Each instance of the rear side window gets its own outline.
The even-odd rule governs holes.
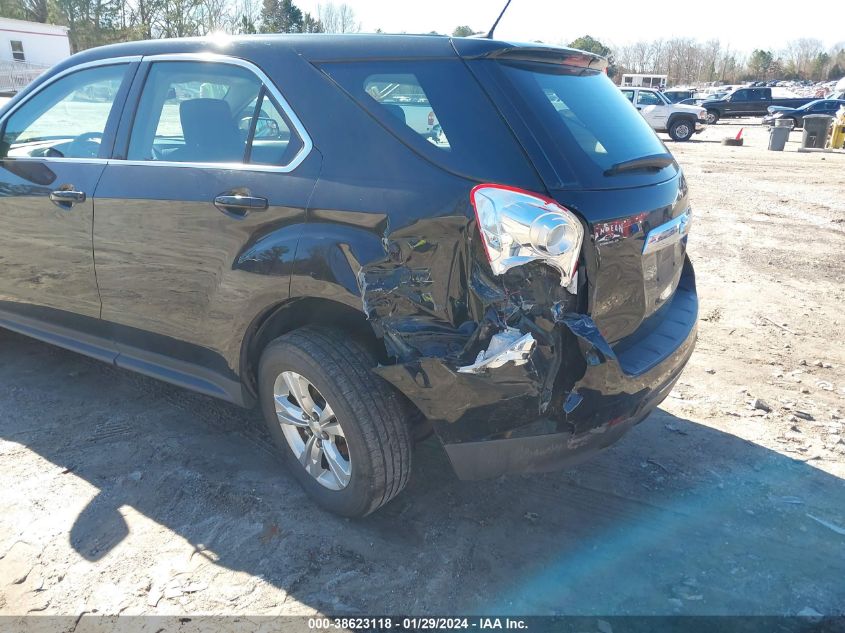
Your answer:
[[[606,173],[614,166],[642,157],[668,154],[667,150],[651,128],[626,97],[603,73],[582,68],[548,63],[489,61],[503,88],[541,146],[544,154],[538,160],[548,160],[557,175],[557,182],[548,184],[553,187],[572,187],[588,189],[600,189],[642,185],[663,181],[675,174],[674,165],[657,172],[643,170],[617,174]],[[651,92],[639,92],[640,98],[651,94],[659,105],[663,103]]]
[[[505,122],[476,80],[459,59],[438,60],[386,60],[324,63],[319,66],[357,102],[413,150],[446,169],[475,180],[506,183],[531,188],[538,187],[536,173]]]
[[[135,117],[127,156],[128,160],[200,163],[245,163],[281,166],[289,164],[304,145],[300,137],[291,131],[292,127],[262,81],[247,68],[220,62],[167,61],[153,63],[147,76]]]
[[[365,91],[387,112],[394,116],[396,120],[435,146],[445,151],[452,150],[447,137],[440,124],[435,111],[415,74],[370,74],[364,81]]]

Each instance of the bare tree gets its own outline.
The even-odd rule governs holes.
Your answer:
[[[159,9],[153,16],[152,32],[154,37],[171,38],[184,37],[200,35],[202,31],[202,23],[201,0],[161,0],[157,3]]]
[[[248,34],[257,33],[260,22],[260,4],[255,0],[237,0],[232,8],[234,19],[231,26],[231,32],[235,33]]]
[[[719,39],[712,39],[705,43],[702,54],[702,64],[701,73],[699,77],[699,81],[708,82],[713,82],[716,78],[716,71],[721,45]]]
[[[801,38],[788,42],[783,52],[783,56],[786,62],[786,69],[789,74],[793,74],[798,77],[808,77],[812,72],[813,63],[817,56],[823,52],[823,45],[820,40],[813,38]]]
[[[644,73],[667,74],[669,84],[697,84],[719,80],[735,83],[747,74],[745,67],[745,59],[728,48],[723,48],[719,40],[714,39],[703,43],[689,38],[674,38],[667,40],[641,41],[618,47],[613,51],[621,73]]]
[[[233,17],[229,10],[229,0],[200,0],[198,8],[199,20],[199,34],[206,34],[216,32],[230,32],[234,30]]]
[[[361,31],[361,24],[357,21],[355,13],[351,6],[345,3],[338,5],[330,2],[325,5],[318,5],[317,12],[317,18],[325,33],[356,33]]]

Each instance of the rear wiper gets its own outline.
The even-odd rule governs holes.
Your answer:
[[[610,176],[629,171],[646,170],[657,171],[670,165],[675,161],[671,154],[657,154],[654,155],[637,158],[615,164],[604,172],[604,176]]]

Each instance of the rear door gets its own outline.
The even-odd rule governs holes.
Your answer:
[[[754,115],[762,115],[766,113],[768,105],[772,102],[770,88],[753,88],[748,91],[750,94],[749,107],[747,113]]]
[[[145,58],[129,97],[138,103],[123,114],[115,156],[103,173],[97,189],[94,247],[104,320],[109,323],[121,354],[116,363],[157,376],[166,371],[168,380],[219,396],[235,399],[241,337],[252,319],[266,306],[288,298],[290,267],[295,255],[296,239],[319,168],[319,156],[298,120],[273,84],[257,67],[239,59],[177,55]]]
[[[19,318],[25,315],[55,325],[68,324],[77,330],[97,330],[100,307],[92,253],[93,193],[104,169],[114,136],[114,130],[131,74],[137,65],[130,60],[108,60],[59,74],[11,109],[3,121],[0,172],[0,309],[12,312]]]

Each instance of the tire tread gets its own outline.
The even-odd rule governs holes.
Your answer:
[[[267,350],[276,346],[291,345],[310,358],[321,367],[354,413],[363,436],[373,467],[371,503],[360,515],[369,514],[390,501],[406,486],[410,477],[412,444],[411,430],[396,394],[390,386],[372,371],[375,360],[366,348],[341,331],[322,327],[306,326],[283,335],[269,344]]]

